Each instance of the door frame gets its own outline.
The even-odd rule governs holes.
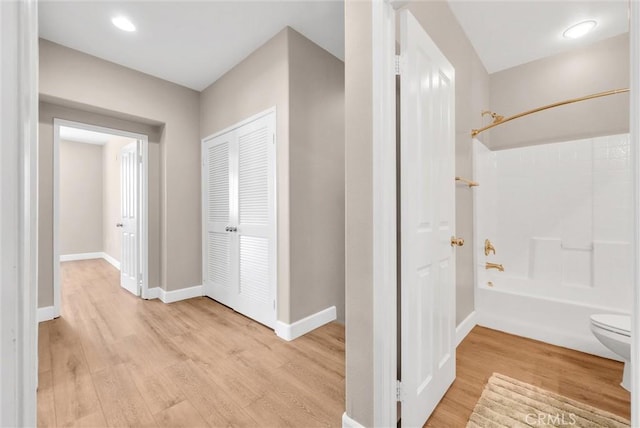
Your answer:
[[[397,175],[396,152],[396,92],[396,9],[401,5],[396,2],[384,0],[371,2],[372,12],[372,104],[373,108],[372,119],[373,128],[372,133],[372,174],[373,260],[372,264],[373,296],[373,426],[396,426],[398,419],[398,325],[397,294],[398,290],[397,277]]]
[[[148,161],[148,135],[141,134],[63,119],[54,118],[53,123],[54,127],[53,150],[53,295],[54,319],[61,315],[61,286],[59,234],[60,200],[60,127],[71,127],[89,131],[99,132],[121,137],[132,138],[141,141],[141,154],[142,158],[140,174],[141,178],[139,197],[140,207],[139,239],[142,280],[141,285],[140,296],[144,299],[150,298],[149,294],[148,241],[148,181],[149,172]]]
[[[640,3],[636,1],[630,1],[630,101],[630,135],[634,189],[634,232],[633,247],[634,273],[633,278],[632,335],[631,363],[632,367],[631,380],[631,426],[640,426],[640,290]]]
[[[200,180],[201,190],[201,223],[202,231],[201,240],[202,262],[202,271],[203,293],[206,297],[206,284],[208,276],[206,254],[207,254],[205,234],[207,227],[207,211],[204,203],[205,197],[205,176],[206,172],[204,168],[205,162],[205,143],[210,140],[218,137],[263,117],[273,113],[275,124],[273,131],[275,140],[273,173],[274,187],[274,216],[275,222],[273,226],[275,243],[275,248],[273,264],[274,271],[272,274],[274,278],[272,287],[273,297],[275,301],[274,308],[274,322],[277,323],[278,319],[279,297],[278,274],[278,256],[279,250],[278,227],[279,214],[278,197],[278,158],[277,109],[275,105],[201,139],[200,151],[201,153],[201,176]]]
[[[0,426],[36,426],[36,390],[38,383],[38,368],[37,279],[38,273],[37,254],[38,232],[37,222],[38,210],[38,73],[38,5],[36,0],[21,1],[0,3],[0,50],[2,57],[0,64],[0,84],[3,107],[0,111],[0,169],[2,178],[0,182],[0,198],[2,209],[0,213],[0,280],[2,291],[0,295],[0,376]]]

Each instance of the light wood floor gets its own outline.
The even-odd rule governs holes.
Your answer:
[[[443,428],[465,427],[468,419],[486,383],[493,372],[497,372],[630,419],[630,394],[619,385],[621,380],[623,367],[622,363],[547,344],[481,327],[475,327],[457,349],[457,378],[425,426]]]
[[[167,305],[157,300],[144,301],[119,288],[119,272],[102,260],[63,262],[62,318],[40,324],[39,361],[38,426],[166,426],[177,427],[224,426],[297,427],[320,426],[340,426],[345,401],[344,384],[344,326],[337,324],[330,324],[292,342],[285,342],[275,336],[274,332],[207,298],[196,298]]]
[[[197,298],[166,305],[158,300],[144,301],[119,288],[119,273],[103,260],[62,263],[63,287],[61,318],[40,324],[38,414],[38,426],[169,426],[173,427],[226,426],[282,427],[339,426],[344,407],[344,327],[338,324],[330,324],[292,342],[283,342],[270,330],[207,298]],[[629,394],[619,386],[623,364],[484,328],[476,327],[457,349],[457,378],[425,426],[443,428],[464,427],[490,375],[498,372],[629,418]]]

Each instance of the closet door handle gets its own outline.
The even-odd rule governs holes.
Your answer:
[[[232,232],[237,232],[237,227],[232,227],[230,228]]]
[[[229,232],[230,230],[231,232],[231,229],[228,225],[226,228],[225,226],[225,231]]]

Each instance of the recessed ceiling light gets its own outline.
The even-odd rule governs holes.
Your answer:
[[[588,21],[583,21],[573,25],[563,32],[563,37],[570,39],[574,39],[579,38],[587,34],[597,26],[597,22],[594,20],[586,20]]]
[[[112,22],[114,26],[115,26],[121,30],[128,32],[132,32],[136,31],[136,27],[135,26],[127,17],[122,16],[118,16],[113,18],[112,17]]]

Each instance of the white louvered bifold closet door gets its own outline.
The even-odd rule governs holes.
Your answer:
[[[238,237],[239,286],[236,310],[266,325],[275,327],[275,289],[275,266],[273,262],[275,251],[275,170],[274,120],[271,114],[237,129],[238,155],[238,177],[237,181],[238,213]]]
[[[238,281],[234,276],[234,270],[232,266],[232,236],[228,229],[233,220],[233,209],[232,192],[234,167],[231,157],[234,133],[232,132],[205,142],[203,149],[204,167],[203,173],[204,189],[203,196],[205,235],[203,274],[205,278],[205,294],[225,305],[233,307],[234,301],[234,283]]]
[[[204,214],[207,220],[207,227],[205,239],[205,289],[208,296],[261,323],[273,328],[276,320],[275,304],[276,290],[276,248],[275,181],[275,113],[269,113],[222,135],[204,142]]]

